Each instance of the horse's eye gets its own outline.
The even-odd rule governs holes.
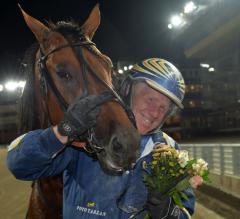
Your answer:
[[[72,77],[70,73],[66,71],[57,71],[57,75],[61,78],[63,79],[70,80],[72,79]]]

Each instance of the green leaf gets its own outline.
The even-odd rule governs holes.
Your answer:
[[[148,213],[144,216],[144,218],[142,219],[150,219],[150,217]]]
[[[155,189],[156,187],[155,182],[154,184],[154,179],[149,175],[145,175],[144,174],[143,179],[146,185],[152,189]]]
[[[181,197],[186,200],[188,200],[188,199],[187,195],[183,192],[180,192]]]
[[[177,205],[181,208],[183,208],[184,207],[181,200],[179,193],[176,191],[174,191],[172,195],[172,197],[176,205]]]
[[[189,187],[190,187],[189,181],[188,180],[190,179],[186,178],[185,179],[179,182],[176,186],[176,188],[178,191],[182,191],[188,188]]]
[[[187,169],[191,168],[194,163],[196,163],[196,159],[191,159],[193,160],[189,160],[185,168]]]

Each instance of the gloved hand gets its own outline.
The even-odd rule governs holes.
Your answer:
[[[153,192],[149,192],[146,207],[152,219],[179,219],[180,217],[180,208],[174,204],[173,200],[168,196],[166,195],[162,195],[161,193]]]
[[[72,104],[68,107],[67,112],[65,112],[63,120],[58,124],[58,132],[63,136],[68,136],[69,141],[70,140],[75,140],[90,128],[94,126],[96,123],[97,117],[100,111],[100,105],[103,101],[103,97],[98,95],[89,95],[89,96],[77,98]]]

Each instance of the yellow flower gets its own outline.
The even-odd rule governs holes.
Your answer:
[[[153,153],[153,155],[152,155],[154,159],[159,158],[160,157],[160,153],[156,152],[157,153]]]
[[[179,172],[180,174],[184,174],[184,170],[182,169],[180,169]]]

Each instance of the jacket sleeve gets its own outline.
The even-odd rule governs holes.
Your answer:
[[[44,177],[53,176],[59,174],[64,170],[65,170],[70,163],[74,150],[70,147],[68,147],[56,157],[52,156],[65,147],[56,137],[52,129],[50,128],[44,130],[38,130],[32,131],[18,138],[10,144],[8,151],[7,160],[7,165],[10,170],[17,179],[28,180],[33,180]]]

